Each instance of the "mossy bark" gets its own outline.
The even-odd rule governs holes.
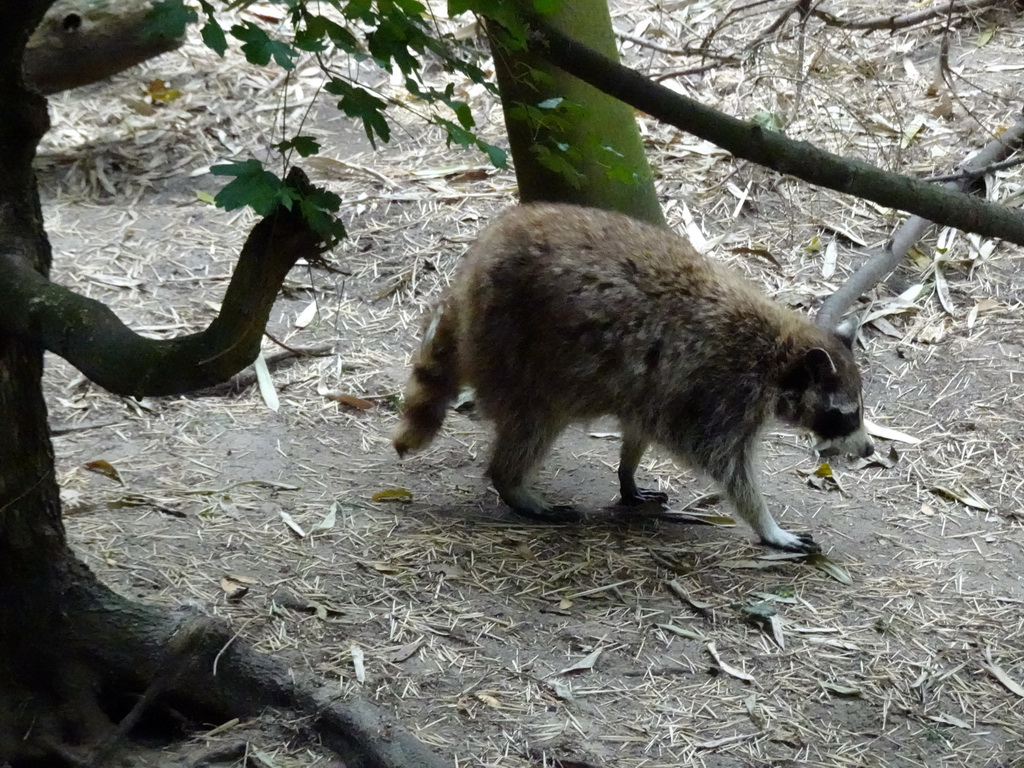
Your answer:
[[[511,44],[504,30],[492,22],[488,27],[507,130],[521,200],[573,203],[622,212],[656,224],[665,224],[633,109],[552,65],[543,58]],[[606,0],[562,0],[555,14],[547,19],[553,27],[617,60],[616,43]]]

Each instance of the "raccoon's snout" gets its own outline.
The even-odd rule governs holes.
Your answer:
[[[815,450],[822,458],[827,458],[842,454],[865,458],[874,453],[874,443],[862,427],[853,433],[842,438],[820,440],[815,446]]]

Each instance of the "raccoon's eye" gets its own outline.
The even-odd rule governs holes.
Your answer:
[[[813,431],[824,439],[833,439],[848,436],[860,428],[860,408],[850,411],[846,411],[836,408],[829,408],[818,415],[813,426]]]

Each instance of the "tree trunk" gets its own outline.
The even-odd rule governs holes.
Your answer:
[[[510,45],[503,30],[492,22],[488,30],[520,196],[523,202],[541,201],[566,202],[619,211],[662,226],[665,222],[632,108],[546,62],[542,57]],[[548,21],[553,27],[617,60],[616,43],[606,0],[563,0]]]
[[[41,382],[44,344],[55,346],[97,308],[80,297],[65,296],[76,310],[64,319],[65,333],[58,332],[58,308],[44,300],[52,253],[44,230],[33,164],[36,146],[48,127],[46,101],[22,79],[22,51],[50,0],[23,0],[9,4],[0,33],[0,196],[0,304],[0,694],[0,766],[94,766],[107,760],[145,709],[166,700],[182,713],[214,721],[249,715],[268,705],[295,708],[307,716],[315,735],[340,753],[349,768],[444,768],[447,764],[376,708],[364,702],[338,704],[294,684],[284,666],[253,652],[224,623],[189,613],[170,613],[129,601],[106,588],[67,546]],[[260,336],[269,306],[298,256],[315,257],[319,238],[302,223],[301,215],[280,207],[256,226],[246,245],[248,272],[232,282],[223,310],[209,330],[211,339],[187,337],[195,348],[180,367],[195,368],[215,350],[232,349]],[[68,353],[69,359],[105,350],[104,342],[83,331]],[[251,361],[243,356],[209,371],[210,380],[223,380]],[[172,361],[180,343],[167,345]],[[124,701],[136,702],[126,714]],[[54,338],[44,338],[47,324]]]

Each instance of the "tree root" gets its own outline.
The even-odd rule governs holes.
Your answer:
[[[87,687],[100,692],[94,703],[76,701],[71,719],[98,720],[102,701],[111,699],[111,693],[138,695],[137,702],[116,726],[109,723],[102,730],[94,729],[69,747],[58,736],[67,713],[56,706],[36,735],[32,733],[12,756],[9,739],[0,752],[0,762],[48,758],[55,764],[77,768],[95,768],[112,763],[124,747],[130,732],[147,710],[170,707],[199,722],[218,722],[254,715],[271,706],[308,720],[309,735],[337,753],[347,768],[447,768],[451,765],[399,725],[386,711],[364,700],[341,700],[305,682],[294,682],[290,671],[274,659],[256,653],[223,622],[189,612],[171,613],[124,599],[104,586],[80,561],[69,559],[69,576],[65,616],[69,630],[67,657],[74,668],[86,671],[91,683]]]

